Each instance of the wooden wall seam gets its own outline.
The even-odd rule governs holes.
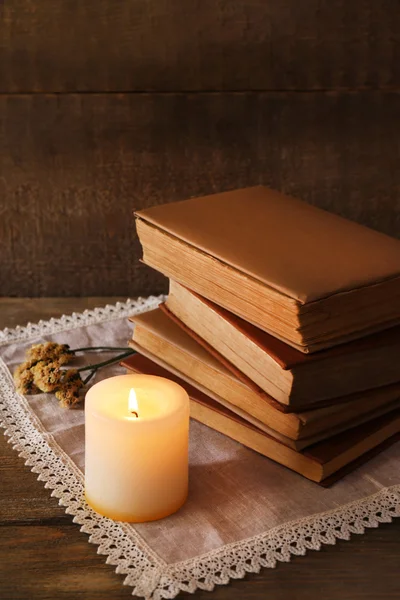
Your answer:
[[[149,0],[125,2],[106,0],[9,0],[0,4],[0,295],[31,296],[132,295],[166,291],[162,278],[139,263],[140,251],[131,214],[134,208],[260,183],[267,184],[392,235],[400,236],[400,143],[396,124],[400,123],[400,13],[398,0],[283,0],[275,3],[262,0]]]

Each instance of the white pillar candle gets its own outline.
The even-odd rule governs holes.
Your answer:
[[[178,510],[186,500],[188,485],[188,455],[189,399],[185,390],[177,384],[164,378],[149,375],[133,374],[113,377],[99,382],[87,392],[85,402],[85,489],[87,502],[95,511],[112,519],[131,522],[143,522],[163,518]]]

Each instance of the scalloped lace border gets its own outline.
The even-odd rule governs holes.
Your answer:
[[[116,566],[116,572],[125,575],[124,585],[133,586],[132,594],[151,600],[175,597],[180,591],[193,592],[198,588],[209,591],[219,584],[227,584],[229,580],[243,578],[245,574],[259,572],[262,567],[275,567],[278,562],[289,562],[292,555],[304,555],[307,550],[319,550],[323,544],[334,544],[337,539],[349,540],[351,533],[362,534],[368,527],[374,527],[400,516],[400,485],[383,489],[373,495],[330,511],[280,526],[257,536],[229,545],[195,558],[173,564],[167,564],[143,541],[132,526],[99,516],[85,503],[83,474],[46,431],[30,408],[25,398],[15,392],[11,376],[4,362],[0,360],[0,423],[13,446],[31,469],[66,509],[66,513],[73,515],[73,521],[81,526],[81,530],[89,535],[89,542],[98,545],[98,553],[108,556],[106,562]],[[23,341],[76,328],[125,317],[155,308],[164,298],[151,296],[91,310],[12,329],[0,331],[0,345]]]

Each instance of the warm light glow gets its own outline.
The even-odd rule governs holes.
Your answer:
[[[134,389],[132,387],[129,394],[128,405],[128,407],[130,412],[138,417],[138,406],[137,397]]]

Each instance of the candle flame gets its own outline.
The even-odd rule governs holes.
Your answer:
[[[129,411],[137,417],[138,417],[138,406],[137,397],[134,389],[132,387],[129,394],[128,405]]]

